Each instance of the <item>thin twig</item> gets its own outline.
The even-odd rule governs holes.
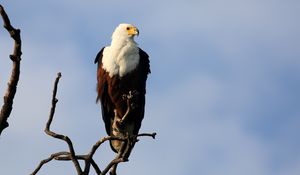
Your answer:
[[[7,121],[11,113],[13,104],[13,100],[17,90],[17,85],[19,80],[20,70],[20,64],[22,52],[21,51],[21,42],[20,31],[19,29],[15,29],[11,24],[9,18],[4,9],[2,5],[0,5],[0,13],[2,17],[4,23],[4,27],[9,33],[11,37],[14,41],[14,48],[13,53],[14,54],[10,55],[10,58],[13,62],[12,71],[4,97],[4,103],[1,109],[0,114],[0,136],[2,132],[2,131],[9,126],[8,122]]]
[[[70,153],[66,152],[59,152],[57,153],[51,154],[51,155],[50,157],[43,160],[42,160],[38,166],[34,171],[34,172],[31,173],[31,175],[36,175],[38,171],[42,168],[43,165],[53,160],[54,159],[55,159],[59,156],[63,155],[67,155]]]
[[[148,136],[153,138],[154,140],[156,138],[157,132],[156,134],[155,132],[151,134],[147,133],[143,133],[139,134],[136,136],[137,138],[143,136]]]

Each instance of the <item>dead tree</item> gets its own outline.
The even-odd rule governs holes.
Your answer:
[[[11,113],[13,104],[13,100],[15,96],[17,89],[17,85],[19,80],[20,70],[20,64],[22,52],[21,51],[21,44],[20,29],[16,29],[12,26],[11,25],[9,18],[4,9],[2,5],[0,5],[0,13],[2,17],[4,23],[4,27],[9,33],[11,37],[14,41],[14,47],[13,54],[9,56],[13,63],[11,75],[8,84],[4,97],[4,102],[0,112],[0,136],[2,132],[2,131],[9,126],[8,122],[7,121]]]
[[[54,133],[56,132],[50,130],[50,128],[54,115],[56,107],[58,100],[56,97],[58,84],[61,77],[61,73],[58,73],[57,77],[55,81],[54,86],[52,98],[52,105],[49,117],[46,126],[45,130],[46,134],[57,139],[63,140],[68,146],[69,150],[67,151],[63,151],[51,154],[49,157],[41,161],[35,170],[30,175],[36,175],[42,167],[45,164],[53,160],[64,161],[72,161],[78,175],[88,175],[92,166],[97,175],[105,175],[111,168],[110,174],[115,175],[117,171],[112,167],[116,167],[117,164],[128,161],[127,157],[125,157],[130,149],[130,145],[138,141],[137,137],[149,136],[155,139],[156,133],[150,133],[152,134],[146,133],[140,134],[133,136],[120,137],[116,136],[107,136],[101,139],[94,144],[91,149],[87,154],[83,155],[77,155],[74,148],[71,140],[68,136],[60,134]],[[93,157],[99,147],[105,142],[110,140],[118,140],[123,141],[119,152],[113,160],[102,170],[99,168],[98,164],[94,161]],[[79,165],[79,160],[84,161],[84,166]]]

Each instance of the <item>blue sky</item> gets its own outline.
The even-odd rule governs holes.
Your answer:
[[[134,0],[124,1],[109,1],[89,0],[85,1],[57,0],[48,1],[32,0],[21,1],[11,0],[1,2],[9,15],[14,26],[21,29],[23,48],[21,75],[12,115],[9,120],[10,127],[4,131],[0,139],[0,166],[2,174],[30,174],[40,160],[48,157],[51,153],[68,149],[64,143],[46,136],[43,131],[48,117],[53,83],[57,72],[63,72],[58,94],[59,102],[52,127],[55,131],[71,136],[78,154],[86,153],[94,142],[105,135],[99,104],[95,104],[96,92],[96,67],[93,63],[95,55],[101,47],[110,43],[111,34],[117,25],[124,22],[134,24],[140,29],[140,35],[136,40],[139,44],[150,56],[152,73],[148,79],[147,90],[146,113],[141,132],[158,132],[157,140],[143,138],[137,145],[128,162],[119,166],[119,174],[171,174],[175,175],[190,174],[225,175],[298,175],[300,171],[300,139],[299,135],[300,117],[300,22],[300,2],[293,0],[280,1],[276,0],[228,0],[198,1],[194,0],[162,1],[154,0],[150,2]],[[0,29],[0,94],[4,93],[11,66],[8,56],[12,50],[12,42],[5,30]],[[53,162],[48,164],[40,171],[40,175],[61,174],[76,174],[71,162]],[[101,167],[114,157],[107,143],[99,151],[95,156]]]

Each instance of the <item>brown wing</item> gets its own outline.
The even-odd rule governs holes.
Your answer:
[[[137,102],[137,106],[135,110],[134,109],[133,119],[135,123],[134,129],[133,130],[133,134],[138,134],[139,130],[141,126],[141,123],[144,117],[145,104],[146,84],[147,78],[149,73],[150,74],[151,73],[150,68],[150,64],[149,57],[147,53],[141,49],[139,49],[140,60],[139,65],[137,68],[136,77],[137,77],[136,84],[137,87],[134,87],[137,89],[138,93]]]
[[[102,118],[105,124],[106,131],[109,136],[111,133],[111,124],[114,117],[114,109],[113,104],[110,99],[108,92],[108,84],[107,77],[109,76],[107,72],[102,68],[102,63],[103,51],[105,47],[103,47],[99,52],[97,55],[94,64],[98,63],[97,76],[97,90],[98,94],[97,98],[97,102],[100,101],[101,103]]]

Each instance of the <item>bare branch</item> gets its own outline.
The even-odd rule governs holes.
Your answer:
[[[37,168],[35,169],[33,173],[30,174],[33,175],[37,174],[37,172],[41,169],[43,165],[62,155],[67,155],[70,153],[66,152],[57,152],[59,153],[55,153],[50,156],[50,157],[45,159],[41,161]]]
[[[116,158],[112,160],[103,171],[100,175],[104,175],[114,166],[115,166],[120,163],[123,162],[128,161],[123,159],[123,158]],[[111,174],[116,174],[115,170],[114,168],[111,172]]]
[[[104,137],[95,143],[92,147],[88,154],[84,155],[76,155],[71,139],[64,135],[56,133],[50,130],[50,127],[55,113],[56,105],[58,101],[56,97],[58,84],[61,77],[61,73],[58,73],[57,77],[55,81],[54,86],[52,98],[52,104],[49,117],[45,128],[45,132],[50,136],[64,141],[66,142],[69,148],[69,152],[60,152],[52,154],[50,157],[43,160],[40,163],[31,175],[36,175],[43,165],[53,160],[62,161],[72,161],[76,169],[78,175],[88,175],[90,171],[90,167],[92,166],[98,175],[105,175],[111,169],[110,173],[116,175],[116,168],[119,163],[128,161],[127,156],[131,150],[134,143],[138,141],[136,138],[146,136],[151,136],[154,140],[156,133],[148,134],[150,133],[145,133],[132,136],[121,137],[117,136],[108,136]],[[99,147],[105,142],[111,140],[117,140],[122,141],[121,148],[119,152],[115,158],[105,167],[102,172],[99,167],[95,161],[94,161],[93,157]],[[84,160],[85,163],[83,171],[79,163],[79,160]],[[127,107],[130,108],[130,106]]]
[[[12,70],[7,89],[4,96],[4,103],[1,109],[0,114],[0,136],[2,132],[2,131],[9,126],[8,122],[7,121],[10,115],[12,110],[13,100],[17,89],[17,85],[19,80],[20,70],[20,64],[22,52],[21,51],[21,42],[20,31],[19,29],[15,29],[11,24],[7,14],[6,13],[2,5],[0,5],[0,13],[2,17],[4,23],[4,27],[9,33],[15,42],[14,43],[14,48],[13,53],[14,54],[10,55],[10,58],[13,62]]]
[[[75,167],[77,172],[79,175],[82,174],[82,171],[79,163],[75,156],[75,153],[74,148],[72,142],[69,138],[69,137],[64,135],[58,134],[50,130],[50,126],[52,122],[56,107],[56,102],[57,104],[58,100],[56,97],[57,91],[57,86],[61,77],[61,73],[58,73],[57,77],[54,84],[54,87],[52,99],[52,105],[49,117],[49,119],[46,125],[45,131],[48,135],[58,139],[62,140],[66,142],[69,148],[70,154],[71,159]]]
[[[155,138],[157,134],[157,132],[156,134],[155,132],[151,134],[147,133],[142,133],[137,135],[137,137],[146,136],[152,137],[154,140]]]

